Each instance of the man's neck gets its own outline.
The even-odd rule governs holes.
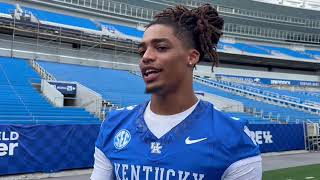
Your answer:
[[[166,95],[159,95],[153,94],[151,99],[151,103],[150,107],[152,111],[153,112],[160,115],[171,115],[179,113],[184,111],[188,109],[194,105],[198,100],[193,91],[192,89],[190,92],[178,93],[173,93]]]

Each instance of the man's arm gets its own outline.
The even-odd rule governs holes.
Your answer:
[[[99,148],[95,147],[94,160],[95,158],[94,167],[91,177],[91,180],[112,180],[113,178],[113,167],[110,161],[105,155]]]
[[[221,179],[222,180],[261,180],[262,178],[262,169],[261,156],[259,155],[257,156],[256,156],[244,159],[237,161],[229,166],[224,173]]]

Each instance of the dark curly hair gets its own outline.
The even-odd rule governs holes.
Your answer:
[[[184,6],[179,5],[173,8],[168,8],[162,11],[154,17],[154,21],[145,27],[147,28],[156,24],[162,24],[167,25],[174,28],[177,37],[185,41],[184,45],[185,44],[191,47],[196,49],[200,54],[199,62],[203,60],[206,55],[213,63],[212,68],[218,64],[218,56],[216,50],[218,42],[220,38],[223,33],[222,30],[224,23],[223,17],[219,16],[217,10],[208,4],[204,5],[190,10]]]

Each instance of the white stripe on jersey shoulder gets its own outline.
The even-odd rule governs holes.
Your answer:
[[[220,109],[213,105],[213,108],[218,111],[222,111]]]
[[[231,116],[232,119],[238,121],[241,119],[236,117]]]
[[[241,169],[245,168],[249,168],[251,171],[253,167],[256,171],[262,171],[261,163],[262,159],[260,155],[258,155],[256,156],[250,157],[243,159],[237,161],[230,165],[224,172],[221,178],[221,180],[225,180],[223,179],[227,177],[225,176],[231,175],[233,171],[237,170],[238,169],[241,173]],[[255,172],[258,173],[260,172]]]
[[[234,120],[239,121],[240,119],[241,118],[231,116],[227,114],[225,114]],[[213,104],[213,108],[218,111],[223,112],[221,110],[214,105]]]
[[[125,107],[117,109],[116,110],[116,111],[129,110],[130,111],[134,109],[137,105],[133,105],[131,106]]]

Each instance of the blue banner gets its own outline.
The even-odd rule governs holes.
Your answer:
[[[257,144],[259,144],[261,152],[275,152],[295,150],[305,150],[304,129],[303,124],[249,124],[249,128],[251,132],[251,138],[254,139]]]
[[[266,84],[271,85],[287,85],[304,86],[316,86],[316,87],[320,86],[320,82],[312,81],[301,81],[297,80],[279,79],[264,78],[256,77],[252,77],[238,76],[228,75],[216,74],[216,77],[219,78],[224,77],[237,79],[243,81],[248,81],[256,83]]]
[[[84,124],[82,125],[0,125],[0,175],[37,172],[54,172],[68,169],[93,167],[94,158],[93,158],[95,143],[99,130],[101,124]]]
[[[52,85],[59,91],[63,94],[66,95],[74,95],[76,94],[77,86],[76,84],[72,83],[60,82],[48,81],[48,83]]]

